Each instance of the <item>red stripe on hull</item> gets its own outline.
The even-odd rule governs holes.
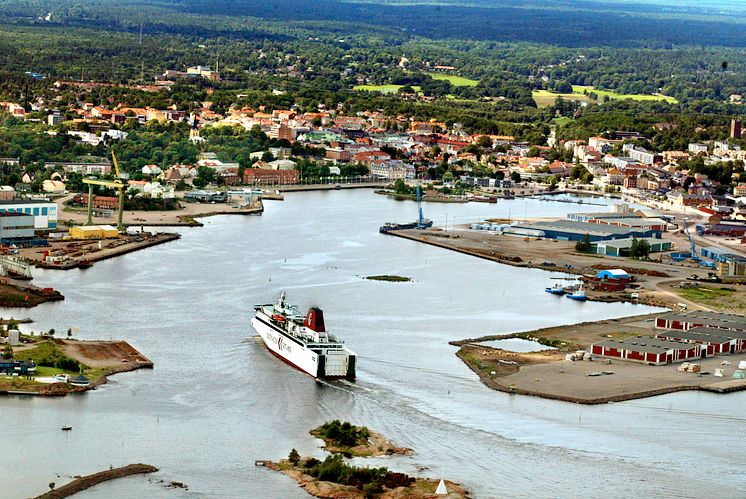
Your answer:
[[[270,353],[288,365],[303,373],[304,374],[309,376],[315,379],[319,379],[318,377],[310,374],[303,369],[288,360],[284,357],[275,352],[271,349],[265,344],[265,346]],[[349,379],[349,376],[327,376],[322,379]]]

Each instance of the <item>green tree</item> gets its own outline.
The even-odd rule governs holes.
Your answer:
[[[515,183],[520,183],[521,181],[521,177],[519,173],[515,171],[512,171],[510,175],[511,180]]]
[[[646,240],[642,239],[633,238],[630,250],[630,256],[635,259],[646,258],[649,256],[650,250],[650,244]]]
[[[4,359],[12,359],[14,355],[13,349],[11,345],[9,344],[4,347],[2,355]]]
[[[586,233],[581,241],[576,242],[575,248],[577,252],[587,253],[591,252],[592,248],[592,244],[588,233]]]
[[[294,447],[289,454],[288,459],[291,463],[297,466],[300,460],[300,456],[298,452]]]

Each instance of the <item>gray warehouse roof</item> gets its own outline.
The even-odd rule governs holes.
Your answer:
[[[638,233],[644,229],[629,227],[623,227],[601,224],[571,221],[569,220],[555,220],[557,221],[536,222],[517,225],[518,227],[543,231],[550,230],[583,234],[596,235],[602,237],[614,236],[619,237],[630,236],[631,234]]]
[[[696,347],[692,344],[686,344],[681,342],[670,340],[660,339],[653,337],[646,337],[639,336],[621,340],[605,340],[594,344],[607,348],[613,348],[619,350],[627,350],[648,353],[658,354],[666,352],[673,349],[690,349]]]
[[[703,311],[690,311],[692,312],[680,313],[676,312],[659,316],[659,318],[672,321],[701,324],[701,325],[724,329],[733,329],[739,331],[746,331],[746,317],[740,315]]]

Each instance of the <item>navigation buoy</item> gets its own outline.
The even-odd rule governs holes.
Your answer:
[[[438,495],[448,495],[448,491],[445,483],[443,479],[441,479],[437,488],[436,489],[435,494]]]

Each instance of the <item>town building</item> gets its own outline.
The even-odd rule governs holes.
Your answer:
[[[631,147],[628,151],[629,157],[640,163],[648,165],[652,165],[659,162],[662,162],[663,158],[660,154],[649,151],[641,147]]]
[[[109,163],[94,163],[72,162],[45,162],[44,167],[47,169],[61,167],[65,173],[78,173],[86,175],[105,175],[111,173],[112,169],[112,165]]]
[[[407,178],[408,169],[405,165],[398,163],[385,162],[381,163],[375,163],[370,166],[370,174],[374,177],[392,180],[403,179]]]
[[[280,185],[297,184],[299,180],[299,171],[294,169],[290,170],[270,170],[259,168],[246,168],[243,172],[243,183],[246,184],[269,185]]]
[[[5,185],[4,186],[0,186],[0,200],[11,200],[15,199],[16,193],[15,189],[11,186]]]
[[[695,155],[704,153],[705,155],[708,151],[708,147],[706,144],[698,143],[692,143],[688,144],[688,150],[691,154],[695,154]]]
[[[730,133],[730,137],[733,139],[740,139],[742,135],[742,124],[741,120],[737,118],[733,118],[731,122]]]

